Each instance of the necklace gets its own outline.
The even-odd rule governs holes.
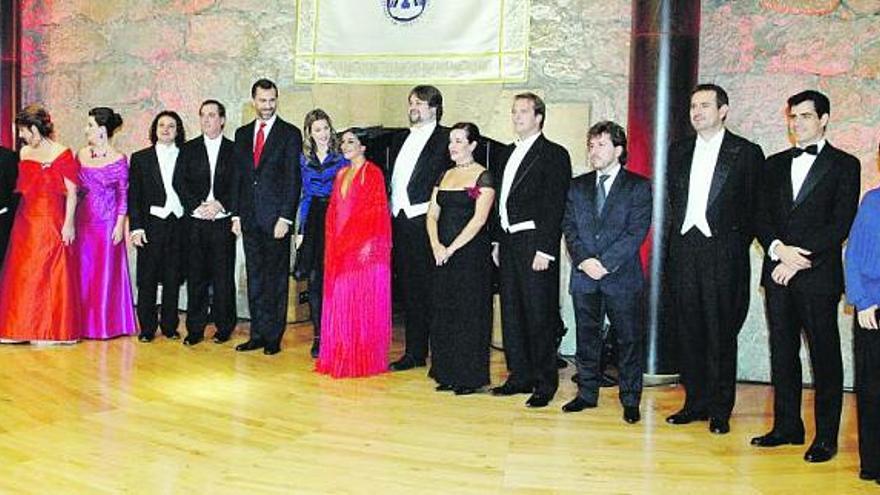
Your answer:
[[[476,163],[472,159],[471,161],[461,164],[456,164],[455,166],[458,168],[466,168]]]
[[[94,147],[90,147],[90,155],[92,159],[103,158],[107,157],[109,150],[105,149],[101,152],[97,151]]]

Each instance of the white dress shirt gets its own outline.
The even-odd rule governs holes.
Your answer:
[[[174,144],[168,145],[156,142],[155,149],[158,159],[161,175],[166,196],[165,204],[161,207],[155,206],[150,206],[150,214],[161,219],[166,219],[172,214],[179,218],[183,217],[183,208],[179,198],[172,184],[174,172],[179,151],[178,147]]]
[[[205,135],[203,135],[204,142],[207,153],[209,165],[209,190],[207,196],[203,201],[205,203],[214,201],[216,199],[214,195],[214,181],[219,153],[223,138],[223,134],[219,134],[216,138],[212,139]],[[217,214],[214,218],[215,220],[224,218],[230,215],[224,211]],[[198,219],[203,219],[202,216],[194,212],[191,216]]]
[[[411,127],[409,134],[405,140],[395,160],[391,183],[391,201],[392,215],[397,216],[402,209],[408,218],[412,218],[426,214],[430,203],[411,204],[407,189],[418,159],[437,125],[436,121],[417,127]]]
[[[499,210],[500,222],[503,230],[509,233],[514,233],[529,230],[534,230],[536,226],[533,220],[530,220],[511,225],[509,221],[507,206],[510,190],[519,168],[525,156],[541,134],[540,132],[524,139],[517,139],[515,142],[515,147],[507,161],[504,169],[499,197]]]
[[[803,153],[799,156],[792,159],[791,170],[791,174],[792,200],[796,199],[810,170],[818,155],[822,150],[826,142],[824,138],[816,142],[817,148],[817,155],[812,155],[808,153]],[[782,242],[778,239],[772,241],[768,250],[769,257],[774,261],[778,261],[779,257],[776,253],[776,249]],[[799,143],[797,147],[803,147]]]
[[[696,139],[689,179],[688,198],[685,217],[680,230],[680,234],[685,234],[691,229],[695,227],[706,237],[713,237],[706,216],[709,195],[721,145],[726,131],[723,129],[708,140],[703,139],[698,133]]]

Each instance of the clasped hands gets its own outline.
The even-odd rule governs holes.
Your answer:
[[[214,220],[218,214],[224,211],[223,205],[218,200],[211,200],[213,201],[204,202],[198,207],[193,212],[196,217],[206,220]]]
[[[775,253],[778,257],[780,262],[774,269],[771,274],[773,281],[780,285],[787,286],[795,275],[801,270],[810,268],[812,265],[808,257],[812,253],[808,250],[795,246],[789,246],[781,243],[775,247]]]
[[[454,250],[439,243],[431,245],[436,266],[440,266],[444,265],[453,254]]]
[[[600,280],[609,273],[609,272],[597,258],[589,258],[578,264],[578,269],[594,280]]]

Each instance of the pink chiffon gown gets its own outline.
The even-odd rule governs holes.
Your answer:
[[[349,167],[342,168],[336,178],[326,216],[325,235],[325,265],[320,353],[316,363],[316,371],[338,378],[368,376],[388,371],[388,354],[391,341],[391,227],[383,174],[376,165],[368,161],[357,171],[344,197],[341,192],[341,176]]]
[[[87,339],[106,339],[137,333],[137,329],[125,239],[114,246],[112,239],[112,232],[118,216],[127,214],[128,160],[123,156],[118,160],[102,167],[80,167],[81,197],[76,212],[76,244],[80,269],[79,284],[81,301],[80,312],[81,337]]]

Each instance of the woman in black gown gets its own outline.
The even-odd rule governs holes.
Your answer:
[[[436,266],[433,275],[431,342],[432,367],[429,374],[438,384],[437,391],[453,391],[458,395],[472,394],[489,383],[489,349],[492,321],[491,264],[491,246],[486,224],[493,203],[495,191],[490,171],[474,161],[473,153],[480,135],[476,125],[467,122],[454,125],[450,131],[449,152],[455,166],[443,174],[434,189],[426,223]]]

